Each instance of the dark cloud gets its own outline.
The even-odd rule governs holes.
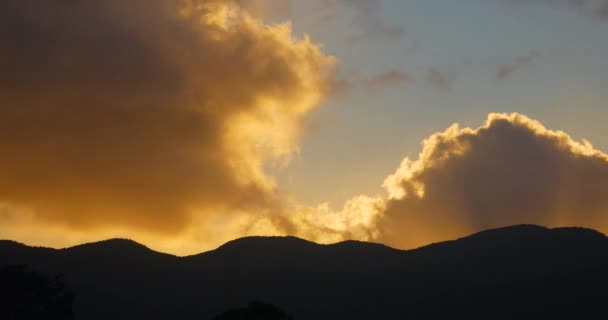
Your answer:
[[[324,55],[310,40],[295,41],[287,25],[265,26],[229,1],[169,0],[128,1],[120,0],[5,0],[0,2],[0,139],[0,204],[27,209],[34,213],[35,221],[62,225],[81,230],[111,227],[171,233],[186,229],[210,212],[253,211],[274,206],[274,181],[263,170],[263,164],[285,157],[295,150],[302,117],[328,92],[333,58]]]
[[[593,18],[603,20],[608,19],[608,0],[501,0],[512,5],[541,5],[559,9],[571,10],[579,14]]]
[[[432,86],[432,87],[437,89],[441,91],[451,91],[453,87],[453,83],[452,79],[450,79],[436,68],[432,67],[427,70],[426,82]]]
[[[405,72],[398,70],[391,70],[378,74],[364,81],[364,85],[371,90],[375,90],[389,86],[393,86],[409,82],[410,78]]]
[[[354,12],[353,22],[358,29],[358,32],[349,38],[348,41],[354,43],[367,39],[373,39],[396,40],[401,39],[405,32],[403,28],[398,26],[394,26],[386,23],[380,13],[382,2],[381,0],[322,0],[322,7],[325,12],[324,21],[333,20],[336,16],[338,11],[340,11],[344,8],[348,8]]]
[[[521,56],[516,57],[513,61],[499,65],[496,72],[496,79],[502,80],[508,77],[513,73],[520,69],[524,68],[540,57],[539,53],[535,51],[530,51],[527,55]]]
[[[240,6],[245,9],[249,12],[254,16],[258,18],[262,19],[266,21],[275,21],[273,22],[290,20],[291,14],[291,0],[237,0]]]
[[[331,84],[330,95],[335,96],[342,96],[347,94],[352,90],[354,86],[353,82],[345,78],[335,78],[335,79]]]
[[[608,231],[608,199],[605,192],[608,188],[608,156],[596,150],[587,142],[575,142],[564,132],[548,130],[538,122],[518,114],[491,114],[485,125],[475,130],[467,128],[461,129],[456,125],[425,140],[423,149],[418,160],[412,161],[405,159],[398,171],[386,180],[385,186],[391,195],[384,210],[377,213],[377,240],[399,247],[409,248],[438,241],[456,238],[480,230],[515,224],[538,224],[550,226],[583,226]]]

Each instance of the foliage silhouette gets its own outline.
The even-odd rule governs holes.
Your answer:
[[[65,287],[63,276],[59,275],[52,277],[36,272],[28,270],[28,267],[24,265],[6,265],[0,268],[0,318],[11,320],[32,320],[36,319],[67,320],[73,319],[72,305],[73,299],[73,294]]]
[[[213,318],[213,320],[294,320],[294,317],[288,314],[282,310],[270,304],[257,301],[251,301],[246,308],[237,308],[229,310]]]
[[[544,319],[569,317],[575,319],[608,319],[605,300],[608,295],[608,237],[593,230],[578,228],[549,229],[537,226],[523,225],[485,231],[461,239],[439,243],[413,250],[398,250],[377,244],[349,241],[326,246],[291,237],[253,237],[234,240],[214,250],[189,257],[179,257],[158,253],[129,240],[112,240],[82,245],[60,250],[27,246],[11,241],[0,241],[0,257],[6,257],[7,263],[30,265],[48,274],[65,273],[72,289],[79,293],[74,303],[75,318],[89,320],[176,319],[190,320],[211,319],[243,301],[269,301],[297,316],[297,320],[350,319]]]

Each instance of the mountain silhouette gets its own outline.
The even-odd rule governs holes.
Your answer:
[[[115,239],[63,249],[30,247],[11,241],[0,241],[0,264],[23,265],[50,274],[64,274],[66,285],[75,293],[74,310],[76,319],[211,319],[223,314],[248,314],[242,307],[253,301],[261,301],[278,306],[297,319],[444,319],[450,317],[477,319],[543,319],[552,317],[601,318],[608,314],[605,302],[608,297],[608,238],[597,231],[580,228],[549,229],[529,224],[485,231],[461,239],[433,244],[413,250],[398,250],[379,244],[352,241],[323,245],[292,237],[249,237],[231,241],[214,250],[186,257],[180,257],[159,253],[130,240]]]

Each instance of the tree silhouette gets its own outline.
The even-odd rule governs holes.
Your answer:
[[[0,319],[15,320],[43,319],[60,320],[74,319],[72,310],[73,294],[65,288],[63,276],[59,275],[52,277],[36,272],[28,270],[28,267],[24,265],[9,265],[0,267]]]
[[[246,308],[237,308],[229,310],[213,318],[213,320],[294,320],[294,317],[288,314],[282,310],[270,304],[257,301],[251,301]]]

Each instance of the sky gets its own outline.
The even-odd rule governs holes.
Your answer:
[[[40,246],[62,247],[114,237],[131,238],[163,252],[185,255],[212,249],[236,237],[252,235],[293,235],[323,243],[352,239],[385,243],[398,248],[410,248],[459,237],[484,229],[524,223],[552,226],[584,226],[608,233],[608,155],[608,130],[605,125],[608,75],[608,0],[529,0],[242,0],[58,1],[10,0],[0,3],[0,69],[0,177],[0,237]]]

